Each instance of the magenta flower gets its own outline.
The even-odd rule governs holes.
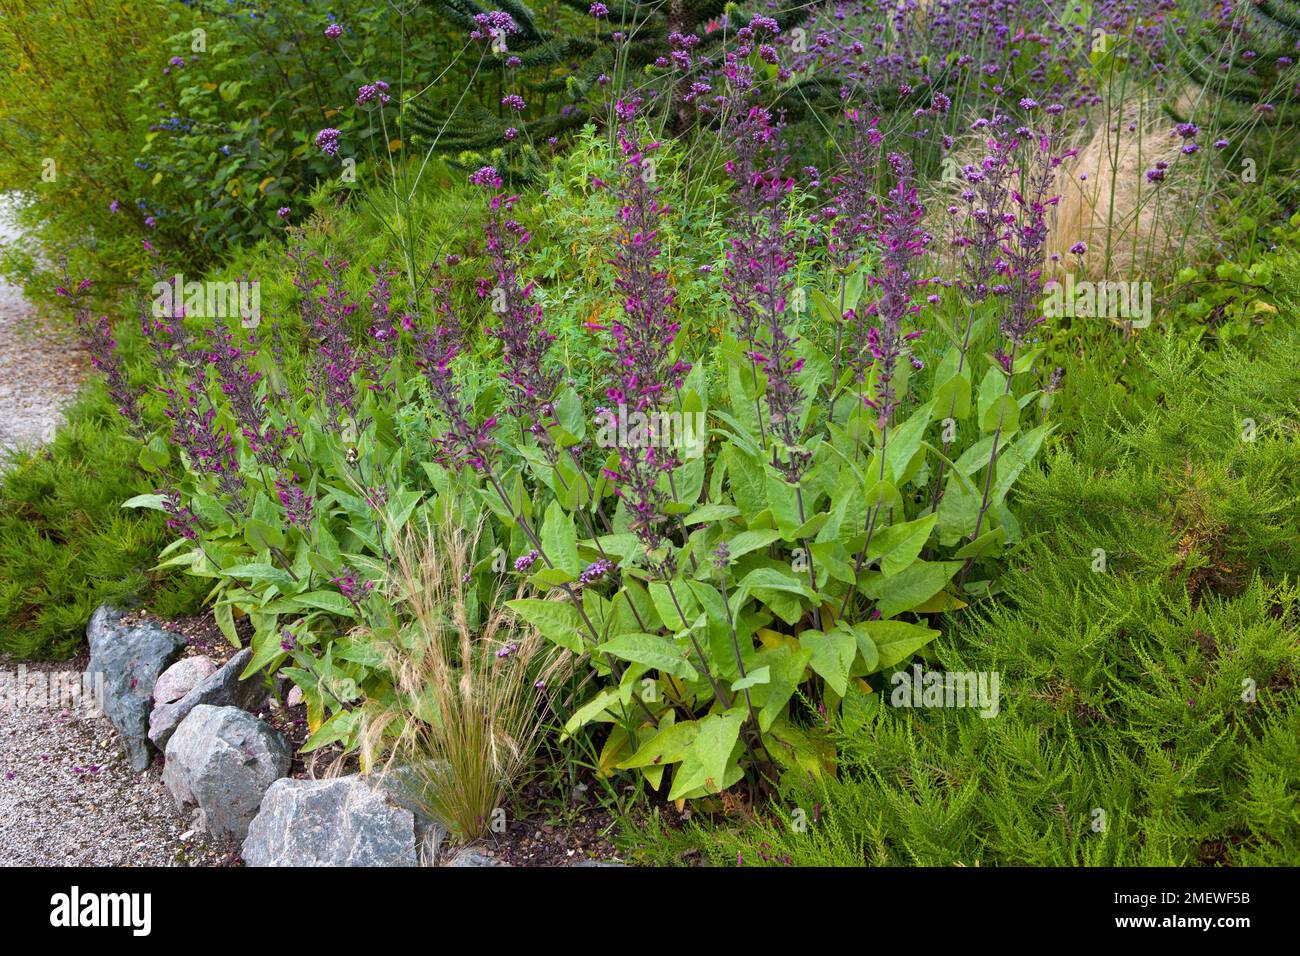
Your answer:
[[[337,23],[331,23],[324,29],[324,36],[331,39],[337,39],[344,33],[342,26]]]

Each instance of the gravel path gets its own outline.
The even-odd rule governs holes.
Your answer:
[[[207,845],[203,837],[194,832],[192,821],[181,816],[161,782],[160,761],[139,775],[130,771],[120,739],[106,717],[89,719],[30,699],[25,707],[0,704],[0,866],[39,865],[164,866],[219,864],[228,860],[228,850]],[[25,664],[28,687],[56,671],[80,673],[87,662],[83,656],[60,664]],[[7,663],[0,666],[12,674],[24,665]]]
[[[74,397],[85,374],[86,361],[69,330],[55,327],[41,320],[36,311],[24,298],[22,289],[0,280],[0,451],[16,446],[49,441],[60,422],[62,407]],[[0,195],[0,241],[9,242],[17,235],[8,215],[12,204],[7,196]]]

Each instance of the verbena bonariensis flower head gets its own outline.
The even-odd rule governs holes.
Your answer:
[[[431,329],[412,321],[406,326],[413,348],[415,365],[422,372],[445,426],[434,442],[438,462],[454,468],[467,463],[478,472],[488,468],[493,448],[492,433],[497,419],[489,418],[481,424],[473,424],[473,406],[461,401],[461,389],[455,378],[453,363],[460,351],[462,337],[460,324],[451,303],[449,278],[444,274],[436,275],[431,291],[435,312]]]
[[[608,388],[608,397],[617,404],[626,404],[639,411],[662,402],[671,390],[679,389],[691,365],[673,358],[673,345],[681,325],[671,316],[675,295],[668,285],[668,273],[657,265],[661,250],[659,232],[667,207],[658,202],[659,187],[652,184],[657,141],[640,142],[634,127],[639,101],[620,101],[615,108],[619,119],[618,138],[623,157],[623,174],[620,186],[620,198],[618,247],[612,264],[616,267],[614,284],[623,297],[624,316],[612,322],[609,330],[615,342],[608,349],[614,360],[616,384]]]
[[[518,261],[532,238],[526,228],[510,215],[520,196],[503,193],[501,177],[490,167],[484,167],[470,176],[470,181],[489,191],[488,218],[484,228],[487,250],[493,274],[479,283],[479,297],[489,299],[492,311],[499,317],[497,323],[488,329],[489,334],[501,341],[504,370],[500,376],[507,384],[511,402],[508,413],[529,420],[529,429],[540,436],[551,419],[553,400],[559,377],[546,363],[547,354],[555,337],[544,327],[542,305],[531,300],[535,284],[521,279]]]
[[[887,195],[882,210],[879,240],[882,250],[880,274],[871,278],[871,285],[877,289],[876,297],[869,309],[876,321],[867,333],[870,364],[860,352],[852,358],[860,380],[869,364],[875,367],[876,400],[863,399],[878,412],[878,424],[882,429],[887,426],[899,401],[894,380],[898,364],[908,341],[914,340],[920,333],[904,331],[905,321],[916,309],[912,302],[912,292],[917,282],[912,272],[913,261],[924,252],[930,238],[921,225],[924,210],[918,199],[910,159],[901,153],[890,153],[888,161],[896,182]]]

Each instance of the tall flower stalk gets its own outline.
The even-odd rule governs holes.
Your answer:
[[[870,370],[874,371],[875,397],[869,398],[860,391],[861,401],[876,412],[876,425],[880,434],[878,481],[884,482],[889,433],[900,398],[896,382],[899,363],[905,356],[908,343],[919,337],[920,331],[906,331],[906,320],[919,308],[912,302],[912,292],[918,281],[913,273],[913,261],[923,253],[930,238],[921,226],[924,210],[917,197],[911,160],[903,154],[891,153],[887,159],[896,182],[887,195],[880,218],[879,242],[882,248],[881,271],[870,283],[879,291],[867,311],[875,320],[868,330],[866,350],[857,351],[851,358],[860,388]],[[883,506],[883,497],[871,507],[866,517],[864,542],[856,557],[853,570],[855,580],[865,561]],[[855,591],[851,586],[846,593],[840,609],[841,619],[847,612]],[[919,367],[919,361],[911,356],[912,365]]]

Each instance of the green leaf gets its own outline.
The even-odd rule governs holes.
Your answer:
[[[1019,426],[1019,405],[1011,394],[1003,394],[993,401],[981,416],[981,430],[985,432],[992,432],[1000,428],[1003,435],[1009,435],[1015,432]]]
[[[730,558],[733,562],[740,557],[752,551],[765,547],[782,538],[782,534],[779,530],[771,528],[744,531],[737,534],[728,541],[728,549]]]
[[[576,710],[564,726],[565,735],[570,735],[583,726],[602,715],[610,706],[618,702],[620,694],[619,687],[606,687],[597,692],[593,697]]]
[[[153,473],[166,466],[170,460],[170,453],[166,442],[159,436],[155,436],[141,448],[137,461],[141,468],[148,472]]]
[[[584,625],[576,608],[567,600],[551,600],[524,598],[506,602],[507,606],[527,622],[535,626],[544,637],[561,647],[580,653],[582,649]]]
[[[937,514],[932,513],[915,521],[900,523],[875,531],[868,552],[868,558],[881,558],[880,568],[885,577],[890,577],[906,569],[917,559],[937,521]]]
[[[889,578],[877,574],[869,577],[861,587],[865,595],[878,601],[877,607],[883,617],[889,618],[918,606],[942,590],[948,581],[962,566],[962,562],[932,562],[916,561],[903,571]]]
[[[666,627],[674,631],[687,627],[700,611],[694,593],[688,587],[672,588],[667,583],[655,581],[649,585],[649,591],[656,611]]]
[[[121,508],[146,508],[161,511],[165,511],[164,504],[165,496],[161,494],[154,494],[143,494],[135,496],[122,503]]]
[[[576,576],[582,572],[582,562],[577,549],[577,534],[573,519],[556,501],[552,501],[547,507],[540,536],[545,552],[554,566]]]
[[[244,536],[249,545],[256,550],[271,549],[280,549],[284,547],[285,539],[283,528],[255,518],[248,518],[245,522]]]
[[[698,721],[699,730],[674,778],[668,800],[675,800],[699,789],[715,794],[728,786],[728,766],[737,745],[742,722],[740,716],[732,711],[721,714],[712,714]]]
[[[939,635],[939,631],[909,622],[879,620],[858,622],[854,628],[863,632],[874,644],[878,652],[878,662],[876,670],[885,670],[898,664],[912,656],[916,651]]]
[[[585,435],[586,421],[582,401],[574,388],[568,387],[561,392],[555,407],[557,419],[561,427],[575,439],[580,442]]]
[[[771,666],[763,666],[753,670],[744,677],[733,681],[730,688],[734,692],[739,692],[757,686],[769,683],[771,675]]]
[[[699,734],[700,724],[697,720],[678,723],[674,723],[660,729],[656,734],[647,741],[628,759],[617,765],[619,769],[633,769],[656,765],[678,763],[684,760]]]
[[[813,671],[820,675],[837,695],[843,696],[846,692],[849,671],[857,651],[857,642],[852,632],[837,628],[829,632],[811,630],[805,631],[799,635],[800,646],[811,652],[809,664]]]
[[[630,662],[640,663],[688,681],[696,680],[699,675],[681,649],[671,640],[665,637],[643,633],[630,633],[617,636],[599,645],[596,650]]]
[[[317,590],[296,595],[286,600],[291,604],[298,607],[315,608],[333,614],[350,617],[356,617],[356,610],[344,595],[335,591]]]
[[[740,509],[732,505],[722,504],[707,504],[695,510],[684,519],[684,523],[688,526],[716,522],[741,515]]]

